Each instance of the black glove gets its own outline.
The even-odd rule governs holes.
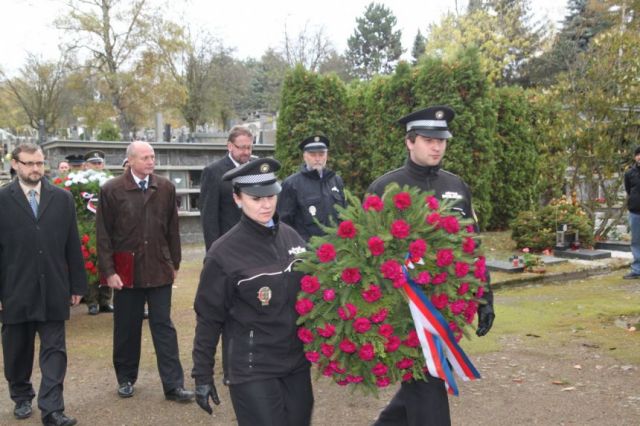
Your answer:
[[[209,403],[209,397],[218,406],[220,402],[215,385],[213,384],[197,385],[195,388],[195,399],[198,405],[205,411],[211,415],[213,411]]]
[[[494,320],[495,316],[492,304],[487,303],[479,306],[478,313],[478,326],[476,332],[477,336],[483,336],[487,334],[491,328]]]

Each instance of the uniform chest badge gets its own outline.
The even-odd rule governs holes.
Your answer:
[[[463,198],[462,195],[456,192],[452,191],[448,191],[442,194],[442,196],[443,199],[461,199]]]
[[[315,216],[317,212],[317,211],[316,207],[312,205],[312,206],[309,207],[308,210],[311,215],[311,216]]]
[[[257,295],[258,300],[260,301],[262,306],[268,306],[271,298],[272,296],[272,291],[269,286],[264,286],[259,289]]]

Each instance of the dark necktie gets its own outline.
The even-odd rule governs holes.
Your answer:
[[[142,191],[145,192],[146,192],[147,188],[147,184],[146,180],[141,180],[140,182],[139,180],[139,185]]]
[[[37,192],[33,189],[28,192],[28,201],[31,208],[35,217],[37,218],[38,214],[38,204],[36,196]]]

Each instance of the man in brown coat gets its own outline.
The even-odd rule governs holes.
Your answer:
[[[154,149],[148,143],[137,141],[128,145],[127,154],[130,171],[105,183],[100,192],[97,216],[97,235],[99,267],[109,286],[114,289],[114,337],[113,360],[118,383],[118,395],[123,398],[132,397],[138,373],[141,347],[141,332],[145,301],[149,309],[149,323],[164,392],[167,399],[183,402],[193,401],[193,392],[184,389],[184,373],[180,362],[176,331],[170,318],[172,285],[181,262],[181,251],[175,188],[170,181],[153,173],[155,165]],[[133,258],[132,287],[125,286],[127,279],[115,272],[114,255]]]

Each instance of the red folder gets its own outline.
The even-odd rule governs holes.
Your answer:
[[[119,251],[113,253],[113,258],[115,273],[118,274],[123,284],[123,288],[132,288],[134,279],[134,263],[135,253],[131,251]],[[100,280],[100,286],[107,286],[107,280],[105,276],[101,275]]]

